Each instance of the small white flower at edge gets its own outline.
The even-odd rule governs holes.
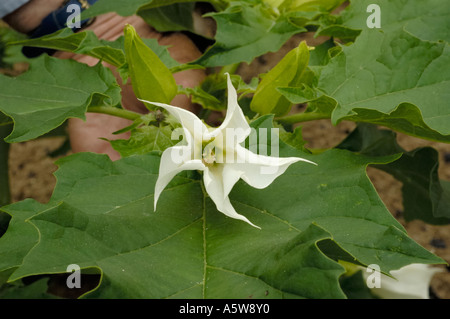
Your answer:
[[[227,73],[228,97],[227,113],[223,122],[218,128],[209,128],[193,113],[175,106],[142,100],[143,101],[163,108],[178,120],[182,126],[184,140],[187,145],[176,145],[165,150],[161,157],[159,175],[155,187],[154,203],[155,209],[160,194],[170,181],[180,172],[186,170],[202,170],[205,189],[219,211],[229,217],[242,220],[259,229],[244,216],[237,213],[232,205],[228,196],[233,187],[241,177],[250,186],[260,189],[267,187],[293,163],[302,161],[318,165],[306,159],[295,157],[282,158],[255,154],[240,145],[251,134],[251,129],[237,101],[237,93],[231,82],[229,75]]]
[[[442,270],[426,264],[419,264],[415,263],[403,267],[397,270],[394,270],[389,273],[395,278],[388,277],[382,273],[380,279],[381,286],[378,288],[372,288],[371,291],[380,298],[387,299],[429,299],[429,290],[430,282],[435,273],[439,272]],[[363,272],[365,277],[367,278],[368,274],[364,271]]]

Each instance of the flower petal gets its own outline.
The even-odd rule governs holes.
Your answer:
[[[164,189],[175,176],[182,171],[187,170],[204,170],[205,166],[200,159],[192,160],[191,155],[192,149],[190,145],[187,146],[176,146],[166,149],[162,154],[160,163],[159,174],[155,187],[154,198],[154,210],[156,210],[156,206],[160,195]]]
[[[273,157],[256,154],[237,144],[236,149],[237,159],[236,163],[227,163],[227,165],[232,165],[234,170],[240,171],[244,172],[241,177],[248,184],[253,187],[260,189],[264,188],[271,184],[276,178],[285,172],[290,165],[299,161],[302,161],[316,165],[315,163],[305,159],[297,157]]]
[[[429,299],[429,288],[430,282],[435,273],[440,272],[441,269],[430,267],[430,265],[424,264],[411,264],[396,270],[390,272],[394,279],[381,273],[380,288],[372,288],[371,291],[379,297],[386,299]],[[368,274],[364,271],[363,273],[367,281]]]
[[[223,180],[223,187],[224,191],[223,195],[224,197],[228,197],[228,196],[231,191],[233,187],[245,173],[241,166],[231,164],[231,165],[227,164],[225,165],[224,165],[222,174]]]
[[[146,101],[147,100],[139,100],[165,109],[179,121],[183,128],[187,129],[192,136],[193,136],[194,140],[202,140],[204,135],[208,134],[208,129],[204,123],[193,113],[184,109],[166,104],[162,103]]]
[[[217,210],[221,212],[227,216],[232,218],[242,220],[257,228],[260,228],[249,221],[245,216],[238,214],[232,205],[228,196],[224,196],[224,187],[222,178],[223,174],[223,165],[216,165],[216,166],[205,169],[203,175],[204,183],[206,191],[216,206]]]
[[[237,98],[237,93],[231,81],[230,75],[226,73],[227,77],[228,97],[227,112],[225,118],[223,122],[218,128],[211,132],[211,136],[216,136],[220,134],[226,135],[226,130],[229,128],[233,130],[239,130],[239,133],[237,137],[237,143],[242,143],[247,137],[250,133],[251,129],[245,117],[241,108],[238,103]]]

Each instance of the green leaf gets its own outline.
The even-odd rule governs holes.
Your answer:
[[[263,77],[257,88],[251,103],[251,109],[255,112],[262,114],[267,114],[271,113],[279,115],[282,115],[288,112],[292,104],[277,90],[278,87],[287,86],[297,86],[309,80],[310,74],[307,68],[309,60],[309,50],[305,42],[302,42],[298,47],[292,50],[285,55],[282,60]]]
[[[93,31],[89,30],[75,33],[69,28],[65,28],[50,34],[39,38],[22,40],[10,43],[10,45],[19,45],[37,47],[41,47],[87,55],[97,58],[117,67],[119,67],[125,63],[125,58],[123,50],[118,43],[118,41],[113,42],[104,40],[99,40]]]
[[[0,272],[7,270],[13,270],[22,264],[24,256],[26,255],[39,240],[39,234],[34,226],[26,221],[29,218],[33,216],[35,212],[40,210],[45,206],[31,199],[27,199],[15,204],[11,210],[3,206],[1,210],[10,215],[14,215],[14,218],[11,218],[7,231],[0,239]]]
[[[439,162],[439,154],[434,148],[428,147],[418,148],[412,151],[407,152],[398,145],[395,132],[388,130],[380,130],[376,126],[364,123],[360,123],[357,127],[337,148],[345,149],[367,155],[372,156],[383,156],[403,153],[402,157],[391,163],[373,166],[390,174],[402,183],[404,214],[405,220],[408,221],[419,219],[431,224],[448,224],[450,221],[450,191],[447,182],[439,180],[438,174]]]
[[[245,62],[250,63],[254,58],[270,51],[276,51],[294,34],[306,31],[306,29],[297,27],[289,22],[286,16],[274,17],[266,7],[262,5],[252,6],[243,2],[231,3],[229,7],[224,11],[206,14],[213,17],[217,24],[217,31],[215,37],[216,43],[205,52],[195,63],[208,67],[223,66],[236,63]]]
[[[2,209],[12,215],[11,227],[0,240],[0,254],[15,258],[0,258],[1,264],[0,270],[17,268],[9,279],[10,283],[33,274],[64,273],[69,264],[76,263],[83,269],[97,269],[102,273],[100,286],[86,297],[101,298],[345,298],[339,280],[345,269],[336,261],[344,259],[363,265],[378,263],[384,273],[411,263],[439,263],[444,262],[421,247],[408,237],[404,229],[389,213],[377,195],[365,172],[368,163],[390,161],[393,157],[373,159],[341,150],[332,150],[315,156],[307,155],[293,148],[282,147],[282,156],[301,156],[314,160],[318,166],[295,163],[267,189],[255,189],[239,181],[229,195],[236,210],[260,226],[260,231],[241,221],[229,218],[217,211],[214,204],[202,191],[201,181],[180,176],[175,177],[160,197],[157,211],[153,212],[153,190],[158,175],[159,157],[153,154],[132,156],[113,162],[106,156],[90,153],[78,153],[58,161],[57,184],[50,203],[43,205],[30,200],[6,206]],[[23,228],[33,233],[22,237]],[[258,124],[267,125],[267,118]],[[96,197],[98,189],[103,193]]]
[[[56,297],[48,293],[47,292],[48,286],[47,284],[48,278],[41,278],[27,285],[22,284],[18,285],[11,285],[7,287],[0,287],[0,298],[3,299],[55,299]]]
[[[332,119],[336,123],[344,119],[362,122],[367,122],[385,126],[401,132],[422,138],[445,142],[449,142],[448,116],[449,57],[448,32],[444,31],[449,20],[450,12],[447,8],[440,10],[440,1],[430,0],[414,3],[388,0],[372,1],[354,1],[343,11],[339,21],[344,28],[350,28],[362,32],[353,45],[342,47],[342,51],[333,58],[328,66],[322,68],[318,87],[321,93],[327,94],[334,99],[336,107]],[[381,9],[381,29],[369,30],[365,22],[370,15],[366,11],[369,4],[378,4]]]
[[[22,40],[27,37],[23,34],[9,27],[0,26],[0,68],[6,68],[10,67],[16,63],[21,62],[25,62],[29,60],[28,58],[23,55],[21,47],[12,47],[7,45],[9,42]]]
[[[55,50],[71,52],[79,54],[88,55],[106,62],[120,68],[120,70],[128,72],[126,62],[124,47],[124,38],[122,35],[114,41],[99,40],[93,32],[89,30],[73,33],[70,28],[65,28],[54,33],[39,38],[22,40],[22,41],[9,42],[8,45],[21,45],[50,48]],[[143,41],[160,59],[168,68],[181,68],[180,64],[170,56],[166,46],[159,45],[157,39],[143,39]]]
[[[145,45],[131,25],[127,25],[124,30],[125,38],[125,49],[128,66],[134,92],[138,98],[155,102],[170,103],[177,93],[178,89],[175,80],[170,71],[150,48]]]
[[[82,13],[82,18],[88,18],[100,15],[106,13],[111,12],[115,12],[122,16],[130,16],[138,12],[139,8],[146,9],[151,9],[160,7],[167,6],[178,3],[195,2],[194,0],[129,0],[125,2],[118,0],[99,0],[91,7],[87,10]]]
[[[442,43],[434,43],[418,39],[403,31],[393,32],[386,34],[377,30],[363,31],[352,46],[343,47],[341,52],[331,59],[329,64],[321,70],[318,86],[319,90],[335,100],[336,107],[331,117],[334,123],[345,119],[354,121],[369,122],[386,126],[398,131],[418,137],[445,142],[450,142],[450,127],[448,123],[450,116],[449,108],[450,94],[448,89],[450,82],[450,48],[448,44]]]
[[[92,105],[99,106],[103,105],[116,106],[120,101],[120,88],[112,72],[99,64],[93,67],[70,60],[57,59],[44,55],[32,61],[29,71],[15,78],[0,75],[0,86],[2,90],[0,94],[0,111],[11,117],[14,122],[14,128],[11,134],[6,138],[6,142],[21,142],[35,138],[61,125],[68,118],[74,117],[84,119],[87,108]]]
[[[436,224],[441,225],[450,223],[450,189],[440,181],[438,176],[439,158],[439,154],[434,148],[428,147],[416,149],[410,152],[406,152],[399,160],[386,166],[379,167],[390,174],[403,183],[402,189],[405,221],[410,221],[415,219],[419,219],[431,224]]]
[[[341,286],[344,292],[349,299],[376,299],[374,295],[372,294],[365,281],[361,270],[347,276],[343,276],[341,279]]]
[[[286,144],[298,149],[306,152],[304,145],[308,142],[303,139],[302,134],[302,128],[301,126],[297,126],[293,131],[294,132],[290,132],[283,130],[281,130],[280,135],[280,139]]]
[[[160,32],[177,31],[190,31],[195,33],[192,13],[195,7],[194,1],[186,3],[176,3],[172,5],[156,7],[153,7],[151,2],[149,8],[145,6],[140,8],[137,13],[140,16],[150,25]]]
[[[341,47],[336,47],[333,41],[330,39],[317,46],[315,46],[313,50],[311,50],[310,54],[309,65],[312,66],[322,66],[328,64],[328,63],[332,56],[332,52],[338,48],[338,49]]]
[[[344,2],[344,0],[264,0],[265,2],[270,4],[273,6],[278,7],[279,10],[286,11],[330,11],[334,9]]]
[[[12,124],[2,125],[0,123],[0,207],[9,204],[11,199],[10,195],[9,174],[9,143],[5,142],[4,139],[6,137],[11,133],[12,128]],[[0,213],[0,237],[3,229],[2,217]],[[2,118],[2,114],[0,112],[0,118]]]
[[[179,141],[175,140],[172,140],[172,129],[169,125],[163,126],[146,125],[136,128],[131,131],[131,137],[127,140],[122,139],[116,140],[109,140],[114,149],[119,152],[122,157],[128,157],[126,156],[145,154],[154,151],[163,151],[167,148],[175,145]]]
[[[381,11],[381,30],[388,34],[393,31],[403,29],[412,35],[420,39],[430,41],[443,41],[450,42],[450,35],[447,31],[450,25],[450,7],[443,4],[442,0],[428,0],[418,1],[396,0],[359,0],[357,1],[351,1],[351,4],[342,13],[342,22],[343,26],[359,30],[363,30],[367,28],[366,20],[371,13],[367,13],[367,7],[371,4],[375,4],[379,6]]]
[[[348,42],[352,41],[360,34],[361,30],[348,27],[343,25],[341,16],[335,16],[329,13],[326,13],[321,15],[318,19],[308,22],[308,26],[316,26],[317,28],[316,32],[314,36],[316,37],[323,36],[328,36],[340,39],[342,43],[343,42]]]
[[[226,78],[225,74],[219,73],[212,73],[203,80],[200,85],[193,88],[183,87],[179,89],[180,92],[190,96],[193,103],[199,104],[205,109],[217,111],[225,110],[227,106],[227,95]],[[255,92],[258,78],[253,78],[250,83],[246,84],[238,74],[233,74],[229,76],[239,96],[240,101],[244,96]]]
[[[346,139],[341,142],[336,148],[348,150],[369,156],[385,156],[404,153],[406,151],[399,146],[396,139],[397,135],[395,132],[384,129],[379,129],[374,125],[366,123],[359,123],[357,127],[348,135]]]
[[[182,65],[174,59],[173,59],[168,50],[166,46],[159,45],[157,40],[155,39],[142,39],[142,40],[158,57],[164,64],[167,68],[171,69],[172,72],[173,69],[180,68],[180,69],[189,68],[189,66]]]

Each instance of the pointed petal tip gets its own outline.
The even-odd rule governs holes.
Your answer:
[[[144,103],[146,103],[161,107],[163,107],[167,104],[156,102],[150,101],[138,98],[136,98],[140,101]]]
[[[308,163],[318,166],[318,164],[309,160],[302,158],[298,157],[298,159],[297,157],[298,161],[302,161]]]
[[[250,222],[251,226],[252,226],[258,229],[259,230],[261,230],[261,227],[258,226],[251,223]]]
[[[261,229],[262,228],[258,226],[249,221],[247,218],[241,215],[240,215],[242,217],[238,218],[235,219],[239,219],[247,223],[255,228],[259,229],[260,231]],[[231,218],[233,218],[232,216]]]

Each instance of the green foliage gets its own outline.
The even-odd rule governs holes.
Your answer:
[[[156,30],[161,32],[170,31],[188,31],[195,32],[192,13],[194,9],[194,3],[192,1],[187,3],[177,3],[172,5],[156,7],[152,6],[153,3],[150,3],[150,7],[146,6],[140,8],[138,13],[149,25],[153,26]]]
[[[396,7],[399,2],[391,1],[381,1],[380,6],[384,8],[382,29],[367,29],[366,24],[367,13],[361,9],[367,7],[367,1],[363,1],[351,6],[342,14],[343,26],[357,27],[361,33],[352,44],[343,46],[337,51],[332,46],[328,51],[328,55],[324,55],[324,49],[318,56],[321,64],[312,69],[318,74],[318,81],[312,88],[303,86],[279,89],[290,101],[313,102],[320,108],[319,98],[327,95],[326,104],[334,100],[332,107],[332,122],[337,123],[343,120],[350,120],[358,122],[367,122],[386,126],[400,132],[423,138],[449,143],[450,130],[447,124],[449,117],[447,105],[449,100],[449,64],[450,50],[449,45],[446,41],[433,42],[431,37],[417,37],[413,33],[405,31],[404,26],[435,10],[430,7],[425,8],[420,5],[401,5],[401,10]],[[434,31],[434,24],[426,27],[421,34]],[[441,15],[450,16],[444,9]],[[403,17],[400,21],[396,18],[397,14]],[[354,17],[350,12],[359,12]],[[445,40],[444,36],[439,40]]]
[[[126,139],[111,140],[110,142],[113,148],[119,152],[122,157],[145,154],[154,151],[163,151],[168,148],[177,144],[178,140],[172,137],[172,132],[174,128],[170,122],[170,118],[163,121],[156,118],[158,116],[162,117],[162,113],[157,114],[159,115],[151,114],[148,116],[144,116],[135,121],[129,128],[131,135],[129,139],[125,140]],[[115,133],[122,133],[124,130]]]
[[[377,261],[385,272],[413,262],[438,263],[442,261],[412,241],[383,205],[365,173],[365,168],[369,162],[384,162],[392,158],[373,159],[343,151],[334,150],[314,157],[317,167],[298,163],[266,189],[256,190],[242,182],[237,184],[231,195],[232,201],[238,211],[248,216],[261,226],[262,230],[255,229],[240,221],[228,218],[216,210],[213,203],[203,193],[198,180],[178,176],[163,193],[156,213],[152,212],[153,200],[153,189],[157,176],[159,157],[152,154],[128,157],[113,163],[106,156],[84,153],[73,155],[58,161],[60,168],[56,174],[58,182],[50,203],[43,205],[31,200],[7,206],[2,209],[13,216],[10,228],[0,242],[1,270],[16,268],[9,280],[13,281],[34,274],[65,272],[68,263],[77,263],[83,268],[97,269],[103,274],[101,286],[86,297],[153,298],[181,297],[194,298],[231,298],[264,297],[264,291],[269,291],[268,298],[290,297],[331,298],[345,298],[339,286],[339,277],[345,270],[336,261],[343,259],[366,265]],[[289,147],[283,155],[305,155]],[[96,189],[102,189],[102,196],[93,196]]]
[[[205,109],[215,111],[220,111],[226,109],[226,78],[225,74],[219,73],[213,73],[206,77],[199,86],[192,88],[184,87],[180,88],[180,92],[190,96],[193,103],[199,104]],[[234,74],[230,76],[233,84],[240,95],[239,99],[244,98],[247,94],[251,94],[255,92],[258,84],[258,79],[254,77],[250,83],[246,84],[238,74]]]
[[[205,52],[196,62],[197,63],[208,67],[221,66],[242,62],[251,62],[254,58],[270,51],[276,51],[294,34],[305,31],[305,28],[300,28],[289,22],[286,16],[274,17],[268,8],[262,5],[252,6],[244,2],[233,3],[225,10],[220,12],[207,14],[213,17],[217,24],[217,32],[215,36],[216,43]]]
[[[115,133],[130,132],[130,138],[109,141],[123,158],[113,162],[106,155],[79,153],[58,159],[57,183],[50,201],[42,204],[30,198],[10,205],[4,186],[0,192],[0,209],[0,298],[47,298],[45,278],[28,285],[23,283],[31,277],[65,273],[69,264],[78,264],[85,272],[100,275],[100,285],[85,294],[86,298],[372,298],[359,272],[348,271],[352,267],[378,264],[384,274],[412,263],[440,264],[445,262],[416,243],[383,204],[366,173],[368,165],[388,172],[403,183],[404,215],[406,220],[420,219],[431,224],[449,224],[450,182],[438,179],[438,152],[430,147],[406,151],[397,144],[395,131],[446,143],[450,142],[449,111],[450,54],[448,32],[449,10],[438,0],[415,1],[373,0],[353,1],[339,16],[330,13],[343,2],[339,0],[277,0],[210,1],[214,11],[205,14],[215,20],[217,27],[213,45],[196,61],[186,64],[177,63],[156,40],[141,39],[132,26],[126,25],[123,36],[112,42],[99,39],[90,30],[74,33],[66,29],[34,40],[1,33],[10,61],[24,60],[18,51],[23,46],[37,46],[91,56],[117,67],[123,80],[130,78],[136,97],[169,104],[177,94],[185,94],[202,107],[201,117],[227,109],[227,89],[225,72],[234,73],[242,62],[249,63],[262,54],[277,50],[293,35],[313,29],[316,35],[331,35],[331,39],[311,49],[303,41],[270,70],[246,83],[237,73],[230,76],[239,95],[238,101],[253,128],[252,135],[278,128],[279,155],[307,158],[318,166],[297,162],[265,189],[253,188],[241,180],[235,184],[229,196],[233,207],[262,228],[257,229],[219,212],[207,193],[197,171],[178,174],[162,193],[154,212],[154,191],[162,152],[178,143],[171,135],[179,125],[176,119],[149,105],[151,113],[143,115],[122,109],[120,88],[111,71],[100,63],[92,67],[73,61],[44,56],[28,60],[30,67],[24,74],[14,77],[0,75],[0,132],[5,141],[1,145],[0,174],[6,176],[7,142],[22,142],[36,138],[56,129],[70,118],[84,119],[86,112],[101,112],[133,120],[132,124]],[[124,16],[138,14],[159,31],[195,31],[192,14],[197,2],[188,0],[134,0],[130,1],[100,0],[82,15],[93,16],[112,11]],[[345,120],[358,122],[357,128],[334,149],[309,150],[302,136],[302,128],[293,124],[318,119],[329,119],[335,124]],[[172,73],[201,66],[209,73],[199,86],[191,88],[177,86]],[[373,3],[382,7],[382,29],[367,29],[367,5]],[[273,146],[269,136],[258,136],[258,147]],[[295,104],[306,104],[305,112],[297,113],[291,107]],[[394,130],[378,129],[375,125],[382,125]],[[245,145],[255,141],[249,137]]]
[[[2,100],[0,111],[11,117],[14,122],[14,128],[11,134],[5,140],[9,142],[20,142],[35,138],[59,126],[69,117],[75,117],[84,119],[88,107],[102,105],[115,106],[120,103],[120,89],[115,78],[110,70],[98,64],[92,67],[70,60],[62,60],[44,55],[36,59],[31,63],[29,71],[15,78],[0,75],[0,85],[2,89],[0,96]]]
[[[16,45],[51,48],[51,49],[70,52],[87,55],[97,58],[113,65],[119,67],[125,63],[125,58],[122,50],[117,47],[118,41],[114,42],[99,40],[95,34],[90,30],[74,33],[70,29],[65,28],[48,35],[38,38],[12,42],[10,45]]]
[[[377,31],[363,31],[352,46],[342,48],[342,52],[335,56],[326,67],[322,69],[319,79],[318,88],[337,101],[336,108],[333,112],[332,119],[335,123],[346,118],[355,121],[367,121],[369,117],[370,122],[380,124],[405,133],[425,138],[448,142],[450,133],[448,123],[449,115],[448,110],[439,106],[449,102],[448,90],[450,69],[450,49],[448,44],[440,43],[432,43],[415,38],[403,31],[387,34]],[[422,127],[420,132],[415,131],[416,122]],[[402,121],[397,120],[396,111],[401,113]],[[414,61],[414,69],[411,69],[411,61]],[[401,112],[403,107],[405,111]]]
[[[448,224],[450,221],[450,190],[446,182],[439,180],[438,174],[439,162],[439,154],[434,148],[428,147],[418,148],[412,151],[407,152],[398,145],[396,139],[396,134],[388,130],[379,130],[373,125],[362,123],[337,147],[371,156],[375,155],[382,156],[403,153],[402,157],[394,162],[384,165],[374,165],[378,168],[391,174],[402,183],[404,214],[406,220],[409,221],[416,219],[420,219],[432,224]]]

